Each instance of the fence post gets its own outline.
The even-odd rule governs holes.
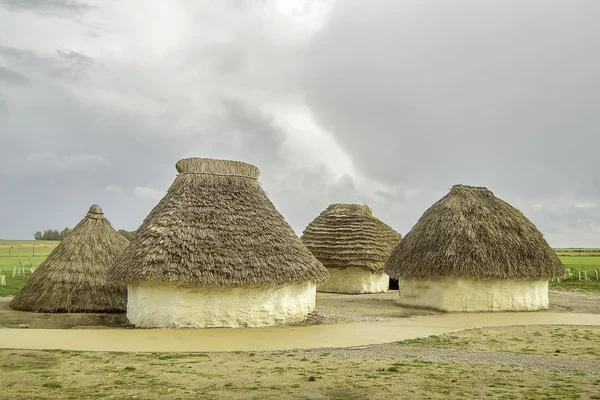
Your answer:
[[[598,269],[595,269],[595,272],[596,280],[600,280],[600,276],[599,271]]]
[[[587,281],[588,280],[587,277],[587,272],[585,269],[583,272],[584,276],[584,280]]]
[[[11,257],[12,249],[12,245],[9,249],[9,257]]]
[[[14,278],[16,276],[17,268],[18,267],[13,267],[12,277]]]
[[[581,281],[582,280],[581,277],[581,271],[578,271],[578,280]]]
[[[32,248],[32,253],[35,258],[35,248]]]

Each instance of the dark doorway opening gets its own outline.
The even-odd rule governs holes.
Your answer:
[[[397,290],[399,289],[398,280],[390,278],[389,281],[389,290]]]

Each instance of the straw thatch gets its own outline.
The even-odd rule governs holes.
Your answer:
[[[356,267],[375,272],[382,269],[392,250],[402,238],[400,234],[372,215],[372,210],[367,205],[349,204],[332,204],[307,226],[302,236],[301,240],[323,265],[328,268],[339,268]]]
[[[258,182],[259,170],[255,167],[245,163],[233,161],[193,158],[181,160],[175,165],[179,173],[165,196],[150,213],[141,226],[131,244],[114,265],[113,274],[128,281],[139,280],[154,280],[208,286],[244,286],[311,281],[320,282],[328,278],[328,273],[302,243],[288,224],[270,201]]]
[[[488,188],[459,185],[455,185],[448,194],[427,210],[413,228],[393,251],[385,267],[385,271],[392,277],[405,277],[409,278],[443,276],[513,279],[547,279],[564,275],[564,268],[553,250],[544,239],[542,233],[518,210],[497,197]]]
[[[128,240],[114,230],[98,205],[92,205],[87,215],[63,240],[39,266],[35,272],[29,277],[23,289],[10,303],[11,308],[23,311],[46,312],[124,312],[126,308],[126,286],[124,282],[111,280],[108,276],[109,267],[128,245]]]

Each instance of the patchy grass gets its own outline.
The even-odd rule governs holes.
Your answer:
[[[480,328],[440,335],[436,335],[425,338],[415,339],[398,342],[400,346],[447,349],[469,351],[496,352],[504,352],[522,354],[533,354],[551,357],[572,358],[590,360],[600,360],[600,327],[536,326],[518,326],[514,327]]]
[[[46,388],[53,389],[58,389],[62,388],[62,385],[60,383],[54,382],[47,382],[49,383],[44,383],[42,386]]]
[[[61,399],[106,397],[111,398],[137,398],[163,400],[203,397],[235,399],[258,398],[273,399],[280,398],[299,399],[314,398],[337,399],[442,398],[449,400],[465,398],[592,398],[600,393],[600,379],[586,360],[600,360],[600,327],[560,327],[534,326],[479,329],[407,341],[392,345],[373,346],[363,350],[305,350],[281,352],[223,353],[142,353],[78,352],[76,358],[71,352],[0,350],[0,374],[3,380],[3,398],[16,399],[24,397]],[[453,361],[444,357],[444,349],[485,354],[478,363]],[[524,368],[519,366],[518,356],[540,355],[543,359],[540,367]],[[499,365],[494,357],[495,352],[516,352],[516,365]],[[442,359],[435,362],[424,360],[405,351],[406,347],[431,348],[435,350],[415,349]],[[561,363],[556,363],[557,357],[569,358]]]

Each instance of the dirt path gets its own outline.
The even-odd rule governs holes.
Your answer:
[[[478,327],[524,325],[579,325],[600,326],[600,314],[595,314],[545,313],[488,313],[466,314],[445,314],[397,319],[392,321],[268,328],[178,330],[154,329],[0,329],[0,347],[8,349],[55,349],[93,351],[173,352],[206,352],[284,350],[335,347],[346,347],[379,344],[422,337]]]

